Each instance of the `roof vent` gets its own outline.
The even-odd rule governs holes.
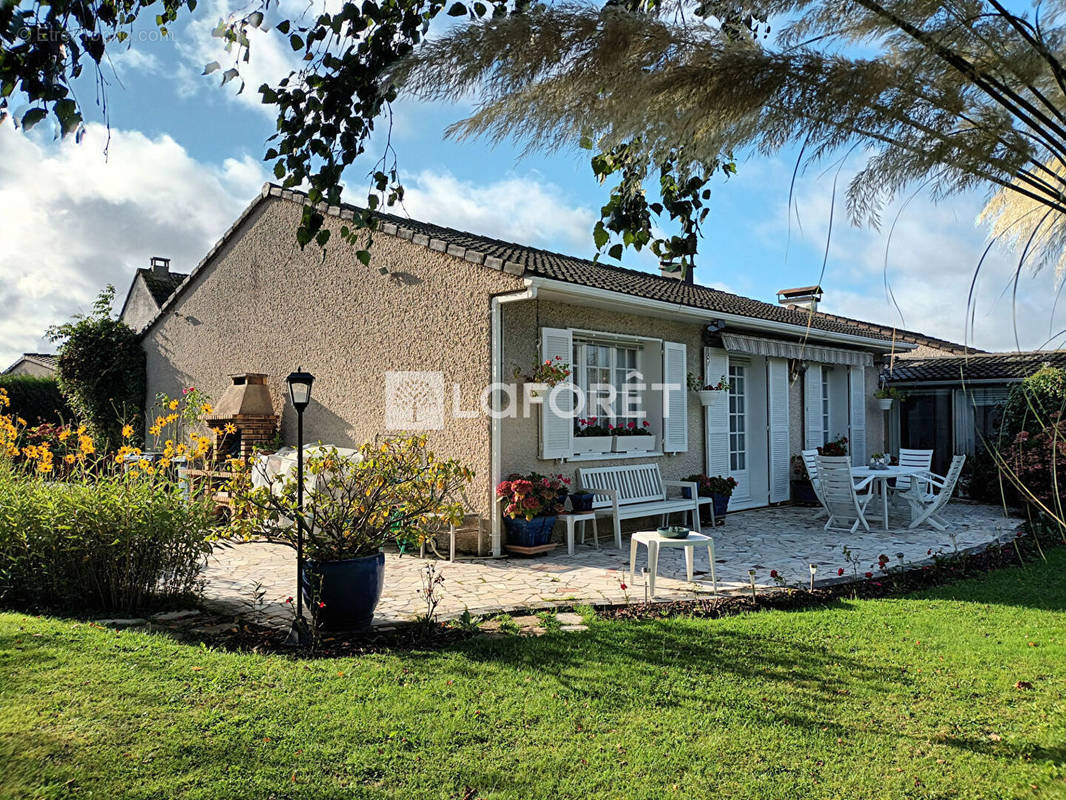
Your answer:
[[[793,306],[807,311],[816,312],[819,302],[824,294],[820,285],[809,286],[778,290],[778,303],[784,306]]]
[[[160,257],[156,256],[152,256],[150,260],[150,265],[152,273],[156,275],[168,275],[170,270],[169,266],[170,262],[169,258]]]

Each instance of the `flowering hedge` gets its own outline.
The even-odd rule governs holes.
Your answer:
[[[1061,496],[1066,489],[1066,421],[1062,421],[1032,433],[1024,430],[1018,433],[1013,442],[1001,451],[1007,483],[1009,501],[1033,504],[1038,509],[1055,515],[1064,520]]]

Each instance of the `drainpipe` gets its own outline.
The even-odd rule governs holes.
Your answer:
[[[502,318],[502,304],[535,299],[537,295],[537,287],[530,287],[520,292],[492,297],[490,304],[491,380],[493,384],[503,383],[503,358],[504,342]],[[489,493],[491,528],[492,557],[502,556],[502,526],[500,514],[495,513],[495,487],[502,479],[502,453],[501,444],[502,420],[494,416],[491,420],[490,442],[491,478]]]

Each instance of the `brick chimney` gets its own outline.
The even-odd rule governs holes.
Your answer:
[[[805,311],[817,312],[818,303],[822,299],[823,293],[821,286],[811,286],[777,290],[779,304],[798,308]]]
[[[159,276],[165,276],[169,275],[170,269],[170,259],[153,255],[150,260],[150,267],[153,274]]]

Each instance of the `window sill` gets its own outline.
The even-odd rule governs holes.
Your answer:
[[[616,460],[655,457],[661,457],[665,455],[663,451],[657,450],[655,451],[641,451],[602,453],[591,453],[574,455],[563,459],[567,462],[574,462]]]

